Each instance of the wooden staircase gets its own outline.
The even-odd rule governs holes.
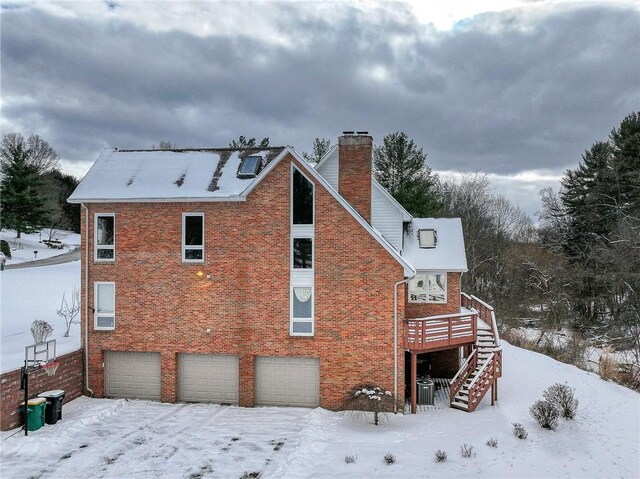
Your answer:
[[[451,382],[450,391],[450,401],[451,407],[470,412],[474,411],[491,388],[491,404],[494,405],[497,398],[497,380],[502,374],[502,351],[499,344],[499,338],[493,308],[475,297],[463,294],[463,306],[469,309],[475,309],[478,313],[477,339],[472,351],[461,368]]]

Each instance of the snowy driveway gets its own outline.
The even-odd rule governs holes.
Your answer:
[[[313,410],[297,408],[255,408],[249,409],[201,404],[163,404],[154,402],[80,398],[64,405],[64,419],[54,426],[46,426],[24,438],[22,431],[9,439],[3,433],[1,471],[2,478],[107,478],[123,477],[228,478],[255,477],[277,468],[294,445]]]

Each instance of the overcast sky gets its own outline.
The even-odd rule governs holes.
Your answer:
[[[343,130],[368,130],[378,142],[388,132],[404,130],[428,153],[428,163],[436,172],[480,171],[488,173],[496,190],[505,194],[532,215],[538,207],[537,191],[546,185],[556,187],[564,169],[576,166],[583,151],[607,135],[629,112],[640,109],[640,12],[637,2],[516,0],[383,2],[147,2],[114,0],[98,2],[1,2],[1,130],[40,134],[60,153],[64,170],[81,177],[104,147],[147,147],[166,139],[183,146],[225,146],[240,135],[270,138],[273,145],[292,145],[300,152],[310,150],[314,136],[335,140]]]

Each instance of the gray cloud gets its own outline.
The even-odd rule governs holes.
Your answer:
[[[406,9],[387,16],[383,10],[368,12],[343,4],[334,4],[341,14],[326,18],[305,14],[304,8],[291,4],[272,4],[271,27],[282,33],[290,42],[265,42],[244,33],[258,18],[237,26],[238,34],[197,35],[175,30],[152,31],[117,17],[128,6],[107,7],[109,16],[61,17],[33,8],[4,8],[1,19],[2,127],[40,133],[69,161],[92,161],[105,146],[144,147],[168,138],[182,146],[221,146],[241,134],[271,137],[273,143],[294,145],[299,151],[308,150],[315,135],[334,139],[344,129],[368,129],[378,140],[389,131],[404,130],[429,152],[429,163],[436,170],[479,170],[506,175],[537,168],[557,170],[575,165],[582,151],[609,132],[627,113],[640,107],[638,83],[640,44],[637,10],[608,7],[564,8],[533,21],[516,11],[480,15],[447,32],[438,32],[417,22]]]

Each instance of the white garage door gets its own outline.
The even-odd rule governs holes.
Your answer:
[[[179,379],[178,400],[188,402],[208,402],[230,404],[238,404],[238,356],[229,355],[180,354],[178,363],[179,373]]]
[[[313,407],[319,406],[319,360],[311,358],[275,357],[257,357],[256,362],[256,371],[255,375],[256,387],[256,395],[255,400],[257,405],[294,406]]]
[[[110,397],[139,399],[160,400],[161,386],[160,353],[105,351],[105,395]]]

